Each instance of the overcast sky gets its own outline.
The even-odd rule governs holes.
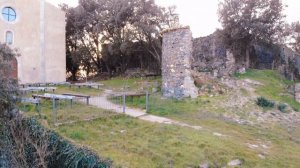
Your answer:
[[[220,23],[218,21],[217,11],[218,5],[218,0],[156,0],[157,4],[164,6],[168,6],[173,5],[177,6],[177,11],[180,16],[180,20],[181,24],[190,26],[194,37],[205,36],[210,34],[214,32],[216,28],[220,27]],[[287,21],[290,22],[296,21],[300,21],[300,0],[283,0],[283,4],[288,5],[285,10],[285,14],[287,15]],[[66,3],[71,6],[75,6],[78,4],[78,0],[46,0],[55,5],[62,3]]]

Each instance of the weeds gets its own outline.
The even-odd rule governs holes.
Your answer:
[[[286,112],[287,105],[282,103],[281,102],[278,106],[278,110],[284,113],[285,112]]]
[[[257,98],[256,104],[261,107],[266,108],[274,108],[275,104],[275,103],[263,97],[258,97],[260,98]]]

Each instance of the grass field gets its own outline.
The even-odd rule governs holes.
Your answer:
[[[238,74],[235,76],[239,79],[244,79],[246,78],[255,80],[260,82],[264,85],[258,87],[256,90],[257,94],[265,97],[272,100],[281,102],[286,103],[293,107],[294,110],[299,111],[300,111],[300,103],[297,103],[294,99],[294,98],[291,94],[287,94],[288,92],[288,88],[294,84],[295,83],[286,79],[278,73],[274,71],[270,70],[249,70],[244,74]]]
[[[209,129],[205,129],[202,131],[198,131],[187,128],[149,123],[121,115],[116,116],[106,117],[90,122],[83,122],[71,125],[61,126],[55,129],[60,134],[78,144],[87,146],[103,156],[113,159],[115,166],[128,167],[168,167],[170,163],[174,163],[174,167],[195,167],[202,163],[208,163],[213,167],[221,167],[226,166],[227,162],[234,159],[239,159],[243,161],[243,167],[279,167],[299,167],[300,163],[298,161],[300,153],[299,148],[299,143],[289,140],[289,136],[281,129],[277,128],[280,133],[253,127],[243,126],[236,125],[216,120],[208,120],[205,125],[209,123],[214,124],[215,130]],[[268,145],[268,149],[250,149],[246,144],[258,144],[263,143]],[[224,137],[215,136],[212,131],[221,131],[224,135]],[[259,154],[266,155],[266,159],[259,159]]]
[[[111,158],[114,162],[114,167],[146,168],[159,167],[197,167],[201,164],[207,163],[212,167],[226,167],[228,162],[232,160],[238,159],[243,162],[241,167],[258,168],[278,168],[287,167],[296,168],[300,167],[300,125],[292,131],[285,125],[278,123],[271,123],[267,125],[256,125],[238,124],[229,120],[225,120],[222,115],[231,111],[221,106],[220,102],[229,98],[227,94],[214,97],[203,97],[193,100],[186,99],[181,101],[163,99],[157,94],[151,95],[150,113],[156,115],[163,116],[189,123],[202,126],[203,130],[198,130],[170,125],[156,124],[143,121],[133,118],[99,109],[79,103],[75,104],[73,108],[69,108],[67,103],[61,105],[62,109],[58,111],[59,121],[76,121],[75,123],[63,125],[56,127],[51,124],[51,113],[50,104],[42,113],[42,118],[39,119],[41,123],[78,145],[82,145],[87,147],[104,157]],[[257,87],[257,94],[272,100],[288,103],[295,108],[299,105],[288,96],[284,97],[276,95],[286,92],[286,87],[292,83],[278,76],[277,73],[269,71],[250,71],[245,74],[236,76],[240,79],[250,78],[259,81],[265,85]],[[101,81],[107,89],[113,89],[120,90],[124,85],[124,80],[120,79],[114,79],[110,81]],[[126,102],[132,106],[144,108],[145,98],[135,98],[132,100],[128,99]],[[142,87],[143,79],[129,79],[127,83],[131,89],[136,89]],[[38,116],[34,109],[27,113],[28,116]],[[69,92],[68,88],[59,88],[58,92]],[[91,118],[98,118],[91,121],[83,121]],[[244,96],[248,95],[247,91],[242,91]],[[151,82],[159,82],[161,79],[156,79]],[[251,110],[252,106],[242,110]],[[247,115],[242,111],[238,111],[242,115]],[[80,89],[75,92],[81,92]]]

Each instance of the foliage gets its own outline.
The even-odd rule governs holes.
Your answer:
[[[8,126],[10,130],[9,134],[10,140],[10,146],[14,147],[19,150],[14,150],[15,158],[20,166],[21,167],[47,167],[51,168],[58,167],[71,167],[94,168],[105,168],[110,167],[111,164],[110,161],[101,159],[95,154],[88,150],[84,148],[79,148],[69,142],[65,140],[55,133],[46,129],[38,123],[35,119],[31,118],[23,118],[21,117],[11,121]]]
[[[14,79],[9,75],[11,70],[11,61],[17,57],[19,55],[16,50],[13,50],[6,45],[7,44],[1,44],[0,42],[0,117],[12,117],[13,113],[15,108],[15,100],[17,100],[13,97],[18,94],[17,81],[18,80]]]
[[[249,55],[250,46],[255,43],[259,42],[263,42],[272,43],[277,42],[280,38],[279,34],[282,32],[284,23],[283,20],[284,16],[282,12],[283,10],[283,5],[281,0],[225,0],[220,2],[218,11],[219,15],[219,20],[223,27],[222,34],[222,38],[227,47],[231,49],[235,56],[238,61],[245,62],[246,60],[247,68],[249,67]]]
[[[292,107],[295,111],[299,111],[300,109],[300,103],[296,102],[293,95],[286,94],[282,95],[282,93],[288,93],[288,87],[293,85],[295,83],[294,82],[287,79],[276,71],[270,70],[258,70],[250,69],[244,74],[239,74],[238,77],[240,79],[251,79],[259,82],[263,85],[258,86],[256,90],[257,94],[271,100],[282,102],[287,104]]]
[[[282,112],[286,112],[287,105],[282,103],[281,102],[278,106],[278,110],[280,110]]]
[[[261,107],[266,108],[273,108],[275,104],[275,103],[263,97],[258,97],[260,98],[257,98],[256,104]]]
[[[144,69],[151,68],[155,71],[159,71],[161,59],[161,38],[160,31],[164,28],[172,26],[178,23],[178,18],[174,7],[167,8],[163,8],[156,5],[154,0],[85,0],[81,0],[76,8],[71,8],[66,5],[61,6],[67,12],[67,42],[68,68],[70,72],[74,68],[73,74],[78,71],[79,65],[89,72],[93,69],[97,72],[108,72],[111,76],[114,72],[119,73],[125,72],[129,66],[138,67]]]
[[[36,167],[47,168],[47,158],[52,152],[48,147],[48,136],[47,132],[43,129],[39,127],[34,128],[32,124],[30,124],[31,120],[24,120],[22,116],[18,115],[8,122],[7,127],[8,131],[8,137],[10,138],[9,145],[11,147],[14,158],[18,167],[22,167],[27,168],[32,167]]]
[[[292,23],[291,28],[291,40],[292,40],[291,44],[293,48],[296,52],[300,53],[300,21]]]
[[[18,95],[18,89],[17,80],[10,76],[11,66],[11,61],[17,57],[18,55],[17,51],[10,48],[4,44],[0,44],[0,122],[5,124],[1,125],[1,141],[3,136],[6,140],[5,145],[12,157],[12,162],[14,162],[14,167],[26,168],[33,167],[45,168],[48,167],[72,167],[95,168],[103,168],[110,167],[110,162],[99,158],[98,156],[87,150],[82,148],[78,148],[69,142],[63,139],[56,134],[43,128],[36,120],[24,118],[19,112],[16,103],[16,98]]]

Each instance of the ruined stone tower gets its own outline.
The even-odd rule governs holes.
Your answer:
[[[191,71],[191,63],[193,46],[192,39],[192,33],[188,27],[181,28],[171,29],[162,32],[163,36],[162,62],[162,92],[164,97],[175,98],[179,99],[187,97],[196,98],[198,95],[198,90],[195,86]]]

